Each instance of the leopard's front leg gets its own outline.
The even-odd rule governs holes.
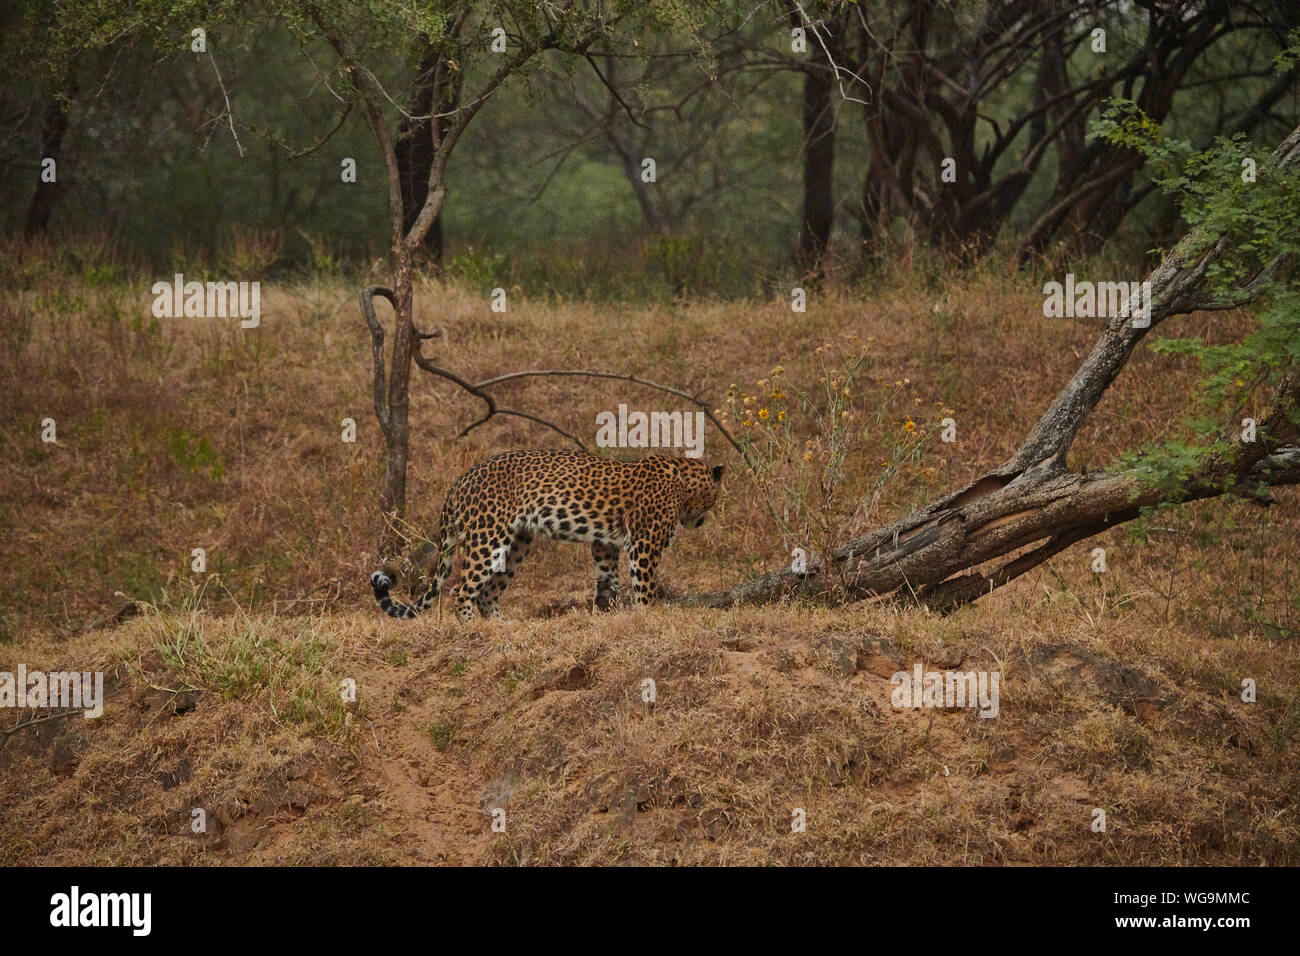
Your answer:
[[[618,546],[599,541],[595,541],[590,545],[596,570],[596,587],[595,606],[597,610],[608,610],[613,606],[619,591],[619,560],[620,550]]]
[[[672,539],[679,510],[679,498],[675,493],[650,501],[644,501],[628,522],[629,540],[628,548],[630,577],[633,587],[633,604],[643,605],[657,597],[659,590],[656,577],[658,562]]]
[[[634,543],[629,551],[630,578],[632,583],[634,604],[643,605],[656,598],[659,592],[656,575],[658,563],[666,547],[651,541],[640,541]]]

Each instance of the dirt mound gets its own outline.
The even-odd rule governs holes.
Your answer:
[[[400,624],[371,613],[304,617],[142,616],[114,629],[0,653],[0,670],[71,667],[105,672],[104,717],[10,710],[0,748],[0,860],[16,864],[553,863],[1297,863],[1297,829],[1284,812],[1299,781],[1289,749],[1297,704],[1294,678],[1251,705],[1232,692],[1240,673],[1286,668],[1233,641],[1192,668],[1167,635],[1155,635],[1141,656],[1126,642],[1124,663],[1104,632],[1083,638],[999,627],[996,615],[974,610],[952,619],[863,607],[715,612],[661,608],[594,616],[584,611],[463,627],[435,616]],[[895,707],[896,674],[922,671],[1000,674],[999,715],[982,719],[975,707]],[[1093,831],[1098,809],[1105,812],[1105,832]]]

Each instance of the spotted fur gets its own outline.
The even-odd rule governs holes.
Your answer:
[[[411,605],[399,603],[388,595],[394,581],[387,571],[375,571],[369,580],[380,608],[393,617],[412,618],[432,605],[450,575],[456,550],[463,557],[460,578],[452,589],[458,619],[471,620],[475,609],[484,617],[499,617],[499,599],[538,535],[590,545],[596,568],[595,606],[602,611],[612,606],[619,592],[619,551],[628,550],[634,603],[643,604],[656,596],[656,568],[678,525],[698,528],[717,499],[723,466],[709,467],[700,460],[652,455],[629,463],[600,458],[581,451],[512,451],[475,464],[454,482],[442,507],[439,536],[428,552],[438,553],[438,568],[431,586]]]

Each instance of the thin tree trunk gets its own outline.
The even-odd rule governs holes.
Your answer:
[[[403,232],[410,232],[427,198],[431,173],[436,153],[436,145],[445,133],[446,114],[458,107],[461,89],[458,72],[451,69],[442,54],[430,45],[422,56],[410,109],[411,117],[403,117],[394,146],[399,171],[404,207]],[[437,273],[441,274],[444,249],[443,223],[440,215],[435,217],[420,246]]]
[[[833,180],[835,136],[834,125],[834,105],[835,79],[831,68],[818,68],[805,71],[803,123],[804,138],[803,197],[801,225],[798,241],[798,265],[805,275],[820,277],[833,226],[834,201]]]
[[[56,166],[56,177],[63,157],[63,141],[69,125],[71,102],[76,92],[75,79],[69,76],[65,86],[67,96],[66,101],[56,93],[52,93],[47,103],[42,134],[42,147],[41,160],[54,159]],[[46,182],[39,178],[28,208],[24,226],[24,236],[30,238],[45,232],[50,222],[58,192],[58,182]]]
[[[803,173],[801,217],[795,262],[806,279],[816,282],[824,275],[824,261],[832,233],[834,212],[835,105],[839,97],[839,72],[846,46],[848,11],[834,12],[818,22],[805,23],[799,4],[791,4],[788,10],[790,26],[807,30],[811,59],[803,68]]]

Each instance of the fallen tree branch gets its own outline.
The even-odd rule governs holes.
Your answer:
[[[859,537],[832,553],[831,565],[846,572],[850,594],[864,596],[914,590],[920,602],[942,609],[971,601],[1025,573],[1072,544],[1137,517],[1143,508],[1161,503],[1166,494],[1132,473],[1093,472],[1086,474],[1063,473],[1028,488],[1007,488],[922,521],[916,515]],[[785,569],[768,573],[726,590],[685,596],[673,602],[686,606],[729,607],[818,594],[822,590],[822,562],[814,561],[802,572]],[[1289,446],[1258,462],[1245,477],[1262,486],[1300,485],[1300,446]],[[1041,542],[1037,547],[1016,558],[992,574],[950,575]],[[1207,480],[1189,485],[1183,501],[1217,497],[1231,489],[1222,483]]]
[[[767,573],[727,590],[679,597],[681,605],[718,607],[760,603],[817,591],[832,570],[844,577],[850,595],[885,595],[904,591],[943,608],[971,601],[1021,575],[1076,542],[1137,517],[1141,510],[1170,500],[1189,501],[1238,492],[1267,505],[1267,487],[1300,483],[1300,390],[1294,369],[1284,377],[1275,394],[1272,413],[1261,424],[1255,444],[1234,444],[1229,460],[1210,458],[1173,495],[1131,472],[1068,472],[1065,462],[1076,435],[1145,335],[1167,318],[1204,307],[1225,308],[1249,304],[1284,263],[1274,260],[1242,287],[1224,296],[1206,296],[1200,290],[1211,264],[1225,252],[1226,237],[1207,246],[1202,232],[1184,237],[1145,279],[1150,285],[1149,320],[1135,324],[1136,302],[1113,316],[1086,359],[1008,460],[962,487],[889,526],[862,535],[800,572],[786,569]],[[1299,126],[1273,152],[1280,169],[1300,162]],[[1032,546],[992,574],[958,573]]]

